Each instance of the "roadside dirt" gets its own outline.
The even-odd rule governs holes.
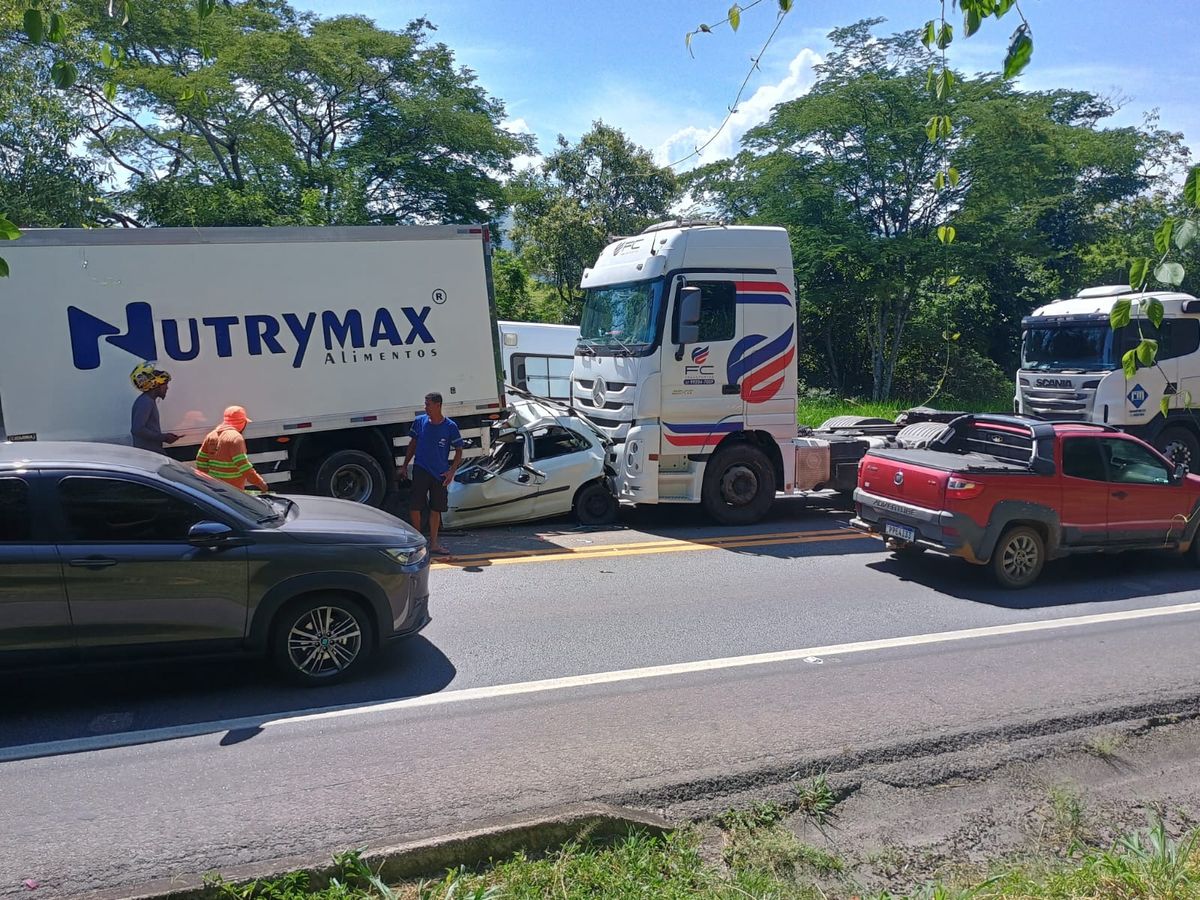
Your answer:
[[[865,891],[905,892],[935,879],[985,877],[991,867],[1006,861],[1063,859],[1084,846],[1110,847],[1118,837],[1148,827],[1154,817],[1161,817],[1174,837],[1200,825],[1200,715],[1190,712],[1121,722],[893,762],[837,772],[801,771],[787,782],[656,807],[670,820],[702,820],[730,808],[749,809],[766,802],[789,810],[783,822],[803,842],[840,858],[847,867],[845,875]],[[828,817],[813,816],[802,793],[823,778],[837,801]],[[704,848],[716,863],[728,838],[716,827],[706,823]]]

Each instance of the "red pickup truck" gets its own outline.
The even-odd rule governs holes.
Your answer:
[[[1037,580],[1046,560],[1073,554],[1157,548],[1186,552],[1200,565],[1200,540],[1195,539],[1200,520],[1200,478],[1176,467],[1150,446],[1109,426],[1041,421],[1017,416],[967,415],[954,420],[926,449],[871,449],[860,462],[853,526],[884,538],[891,550],[904,555],[929,549],[988,566],[1001,586],[1022,589]]]

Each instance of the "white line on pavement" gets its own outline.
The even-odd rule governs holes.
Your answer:
[[[367,705],[359,704],[318,709],[297,715],[274,717],[256,716],[0,748],[0,762],[106,749],[234,731],[271,728],[359,715],[380,713],[639,680],[764,665],[901,648],[1174,616],[1200,612],[1200,602],[1174,605],[898,637],[605,672],[450,691]]]

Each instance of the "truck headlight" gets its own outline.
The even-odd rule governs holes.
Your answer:
[[[403,566],[409,566],[418,564],[426,558],[427,554],[427,549],[425,545],[412,548],[389,548],[381,551],[394,561]]]

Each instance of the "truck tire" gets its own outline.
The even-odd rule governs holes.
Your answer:
[[[1193,432],[1186,428],[1178,426],[1171,426],[1163,429],[1154,441],[1154,446],[1165,456],[1174,463],[1185,465],[1189,472],[1200,474],[1197,465],[1200,460],[1200,443]]]
[[[993,576],[1000,586],[1009,589],[1022,589],[1034,583],[1040,574],[1045,562],[1045,543],[1039,531],[1031,526],[1019,525],[1010,528],[1002,535],[995,548],[990,563]]]
[[[316,493],[377,507],[382,503],[388,487],[388,480],[383,468],[376,458],[363,451],[348,449],[333,452],[325,458],[317,469],[314,487]]]
[[[610,525],[616,520],[618,512],[618,502],[606,485],[600,481],[594,481],[585,485],[576,493],[573,503],[573,512],[580,525]]]
[[[359,671],[374,651],[375,631],[370,617],[359,603],[346,596],[331,593],[310,595],[289,604],[278,613],[272,626],[269,647],[272,660],[281,674],[290,681],[305,686],[314,686],[338,683]]]
[[[701,502],[706,513],[720,525],[743,525],[755,523],[764,516],[773,501],[776,489],[771,463],[763,451],[748,443],[735,443],[718,452],[708,461],[702,487]]]

